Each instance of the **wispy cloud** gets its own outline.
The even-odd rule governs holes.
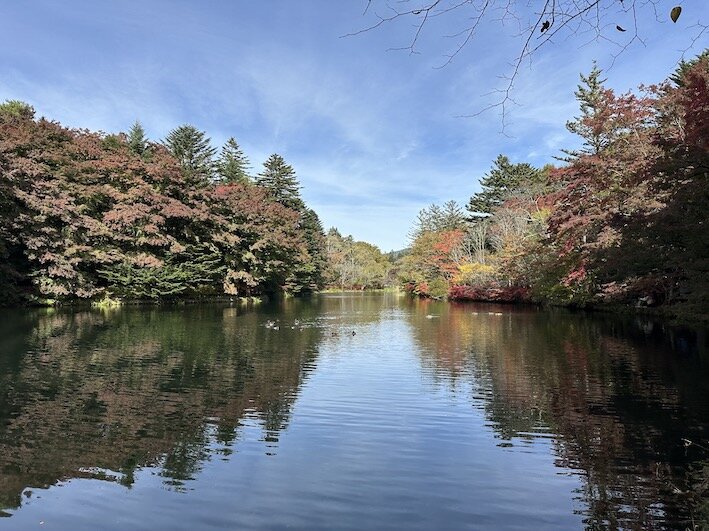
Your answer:
[[[10,3],[4,7],[5,30],[0,36],[0,97],[28,100],[42,114],[71,126],[109,131],[124,130],[138,117],[154,139],[162,138],[174,127],[186,121],[206,130],[217,145],[234,135],[251,158],[255,171],[270,153],[279,151],[295,167],[304,187],[303,196],[321,215],[323,222],[388,249],[403,247],[412,218],[425,205],[454,198],[464,204],[499,152],[541,165],[575,142],[563,125],[577,111],[573,95],[580,71],[588,71],[593,57],[608,65],[615,48],[603,43],[582,47],[550,46],[521,68],[515,84],[510,120],[503,136],[497,109],[471,118],[460,118],[493,103],[505,81],[497,76],[507,73],[517,45],[510,26],[506,38],[492,27],[483,28],[478,48],[469,48],[444,69],[438,69],[452,41],[439,38],[457,28],[437,25],[420,40],[421,56],[386,50],[407,43],[412,29],[403,25],[344,39],[338,37],[361,26],[361,7],[356,3],[314,2],[305,4],[282,0],[266,3],[209,3],[209,8],[192,2],[73,2],[70,7],[46,0],[29,3]],[[648,38],[648,48],[629,49],[608,73],[610,85],[621,90],[666,76],[679,55],[680,36],[669,30]],[[707,9],[694,2],[694,9]]]

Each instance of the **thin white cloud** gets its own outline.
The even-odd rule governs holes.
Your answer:
[[[432,25],[420,43],[421,55],[385,51],[406,42],[412,28],[402,25],[345,39],[337,37],[359,27],[361,11],[354,5],[326,2],[311,6],[283,0],[272,5],[223,3],[213,9],[198,9],[194,3],[160,3],[128,8],[107,3],[80,2],[70,11],[40,0],[36,3],[12,4],[6,10],[9,30],[0,36],[0,60],[5,66],[0,81],[0,97],[28,100],[40,113],[71,126],[111,131],[127,129],[136,117],[141,120],[152,138],[163,138],[172,127],[188,122],[206,130],[216,145],[234,135],[251,159],[255,172],[271,152],[280,152],[296,169],[304,187],[303,194],[328,224],[387,249],[404,247],[411,222],[421,207],[453,198],[464,204],[499,152],[540,165],[552,161],[561,148],[577,145],[563,124],[578,111],[573,94],[580,72],[588,70],[594,57],[607,67],[614,49],[603,43],[581,47],[555,44],[544,49],[520,69],[515,85],[507,136],[500,135],[499,108],[472,118],[459,118],[482,109],[499,95],[489,93],[506,85],[498,76],[509,73],[508,63],[517,50],[513,27],[506,28],[507,38],[493,25],[483,28],[475,45],[464,50],[450,66],[437,70],[452,42],[439,37],[456,28]],[[647,46],[629,49],[608,73],[610,86],[622,90],[666,77],[678,57],[684,33],[679,25],[666,25],[648,37]],[[700,1],[685,2],[686,12],[708,9]],[[24,43],[21,50],[12,51],[20,40]]]

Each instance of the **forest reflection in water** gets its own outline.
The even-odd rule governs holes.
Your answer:
[[[444,452],[461,461],[475,459],[435,430],[476,438],[481,431],[492,433],[500,461],[530,451],[529,474],[544,474],[531,459],[532,453],[550,453],[557,471],[576,477],[572,504],[586,528],[683,528],[708,519],[707,504],[709,401],[706,331],[674,328],[644,319],[476,304],[460,305],[414,300],[394,295],[344,294],[253,307],[209,305],[163,308],[123,308],[100,311],[41,310],[4,312],[0,324],[0,508],[8,517],[0,526],[18,518],[40,490],[75,477],[114,482],[130,489],[147,469],[161,479],[157,488],[179,493],[189,505],[191,485],[197,484],[207,463],[227,463],[245,448],[275,460],[274,479],[286,480],[286,469],[307,476],[310,471],[288,456],[311,450],[303,445],[279,456],[279,445],[292,433],[293,445],[308,434],[338,444],[357,427],[378,432],[357,447],[392,456],[406,455],[407,443],[396,429],[380,432],[373,418],[384,411],[393,426],[416,406],[420,412],[420,428],[428,433],[425,447],[409,450],[411,461],[392,461],[391,469],[370,469],[351,451],[333,455],[341,462],[371,473],[372,486],[361,475],[330,479],[331,483],[297,498],[307,509],[283,509],[284,517],[308,525],[307,504],[339,488],[351,498],[351,507],[337,506],[338,515],[354,515],[368,503],[373,515],[388,515],[385,528],[406,522],[386,507],[379,514],[365,492],[388,475],[391,489],[425,497],[408,473],[438,473],[426,466]],[[476,477],[466,480],[455,477],[445,493],[464,506],[467,489],[512,490],[519,478]],[[457,509],[438,514],[429,521],[460,528],[474,513]],[[452,408],[450,418],[436,396],[468,404],[470,410]],[[300,417],[293,417],[306,383],[309,392]],[[476,515],[493,527],[492,515],[478,508]],[[348,402],[340,394],[350,381]],[[256,528],[266,520],[243,520]],[[342,528],[358,522],[342,517]],[[496,522],[501,529],[514,520]],[[234,489],[245,487],[233,478]],[[409,382],[423,381],[422,389]]]
[[[429,367],[432,375],[451,387],[466,386],[478,407],[484,410],[490,426],[498,434],[501,446],[523,445],[537,438],[553,438],[557,465],[580,472],[584,487],[577,495],[584,505],[587,527],[634,528],[690,527],[709,525],[709,449],[707,445],[709,422],[709,366],[706,331],[672,327],[640,317],[624,317],[553,310],[541,311],[533,307],[516,308],[488,304],[446,305],[417,301],[414,305],[412,330],[420,347],[423,365]],[[428,316],[438,311],[448,326],[440,326]]]
[[[278,432],[284,428],[301,379],[316,358],[321,328],[305,325],[301,331],[285,327],[277,336],[263,326],[263,315],[233,307],[204,307],[67,312],[53,310],[32,312],[3,322],[6,331],[0,367],[2,427],[0,433],[2,472],[0,490],[3,507],[18,507],[23,486],[48,486],[60,478],[91,476],[94,469],[120,472],[119,480],[129,486],[137,466],[160,465],[166,483],[178,489],[198,472],[214,438],[217,453],[228,454],[238,437],[241,419],[255,418],[262,427],[265,451],[278,441]],[[316,318],[306,305],[300,315],[301,320]]]

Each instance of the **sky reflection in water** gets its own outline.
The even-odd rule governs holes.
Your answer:
[[[52,529],[197,528],[471,528],[475,529],[677,528],[707,519],[706,482],[709,454],[695,443],[707,445],[709,399],[706,330],[676,329],[646,320],[490,305],[458,305],[412,300],[392,294],[323,295],[310,301],[289,300],[256,308],[211,306],[168,308],[128,308],[106,311],[7,311],[0,321],[0,510],[0,529],[25,529],[40,524]]]

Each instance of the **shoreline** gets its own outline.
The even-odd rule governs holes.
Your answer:
[[[526,300],[463,299],[444,297],[439,298],[414,294],[398,287],[371,289],[338,289],[329,288],[304,295],[295,296],[286,294],[271,296],[266,295],[245,297],[233,296],[221,296],[189,297],[165,300],[143,299],[113,299],[60,301],[49,299],[30,301],[23,303],[0,306],[5,309],[56,308],[101,309],[144,306],[163,307],[226,303],[243,306],[253,306],[284,298],[306,298],[323,294],[347,294],[398,293],[417,299],[421,299],[458,304],[496,304],[508,306],[531,306],[543,309],[562,308],[572,311],[632,316],[654,317],[673,324],[702,325],[709,325],[709,316],[678,305],[672,306],[641,307],[619,304],[592,304],[584,305],[555,303]]]

